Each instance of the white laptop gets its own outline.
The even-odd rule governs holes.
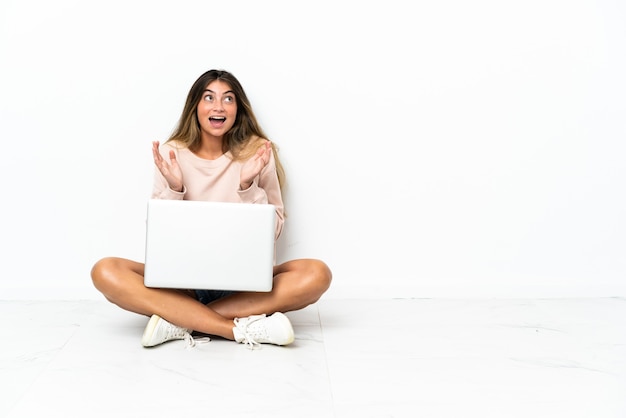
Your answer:
[[[147,287],[247,291],[271,291],[273,283],[275,216],[275,206],[267,204],[233,203],[178,200],[149,199],[147,212],[144,283]]]

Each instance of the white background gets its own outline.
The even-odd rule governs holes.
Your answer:
[[[626,8],[623,2],[606,0],[476,1],[238,1],[140,1],[1,0],[0,5],[0,117],[2,201],[0,298],[99,298],[88,273],[95,260],[111,254],[143,261],[146,200],[152,184],[151,140],[165,140],[177,122],[189,87],[201,73],[212,68],[228,69],[240,79],[266,132],[278,146],[290,181],[285,196],[289,218],[280,245],[279,261],[300,257],[322,258],[333,268],[334,282],[326,297],[407,297],[626,296],[626,200],[623,188],[626,177]]]

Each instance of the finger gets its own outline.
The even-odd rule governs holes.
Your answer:
[[[264,152],[262,158],[263,158],[264,166],[265,164],[266,166],[270,159],[271,149],[271,142],[268,140],[266,143],[266,148],[265,146]]]
[[[160,165],[162,161],[162,157],[158,149],[158,142],[153,142],[153,146],[152,150],[153,154],[153,157],[155,164]]]
[[[260,157],[265,163],[266,158],[269,158],[269,154],[271,151],[271,145],[270,141],[266,141],[265,145],[260,147],[257,151],[257,157]]]

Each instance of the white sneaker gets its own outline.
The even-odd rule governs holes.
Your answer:
[[[173,340],[185,340],[188,348],[195,346],[195,342],[191,334],[192,330],[173,325],[157,315],[152,315],[144,331],[142,339],[142,345],[145,347],[151,347]]]
[[[279,311],[268,317],[264,314],[260,315],[253,315],[246,318],[234,318],[235,326],[233,330],[236,342],[247,344],[251,349],[257,348],[261,343],[267,343],[279,345],[288,345],[294,341],[294,332],[288,317]]]

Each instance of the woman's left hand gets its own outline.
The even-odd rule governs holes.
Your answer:
[[[271,153],[271,145],[270,141],[266,141],[248,161],[246,161],[242,167],[240,174],[240,186],[241,190],[245,190],[250,187],[254,179],[269,162]]]

